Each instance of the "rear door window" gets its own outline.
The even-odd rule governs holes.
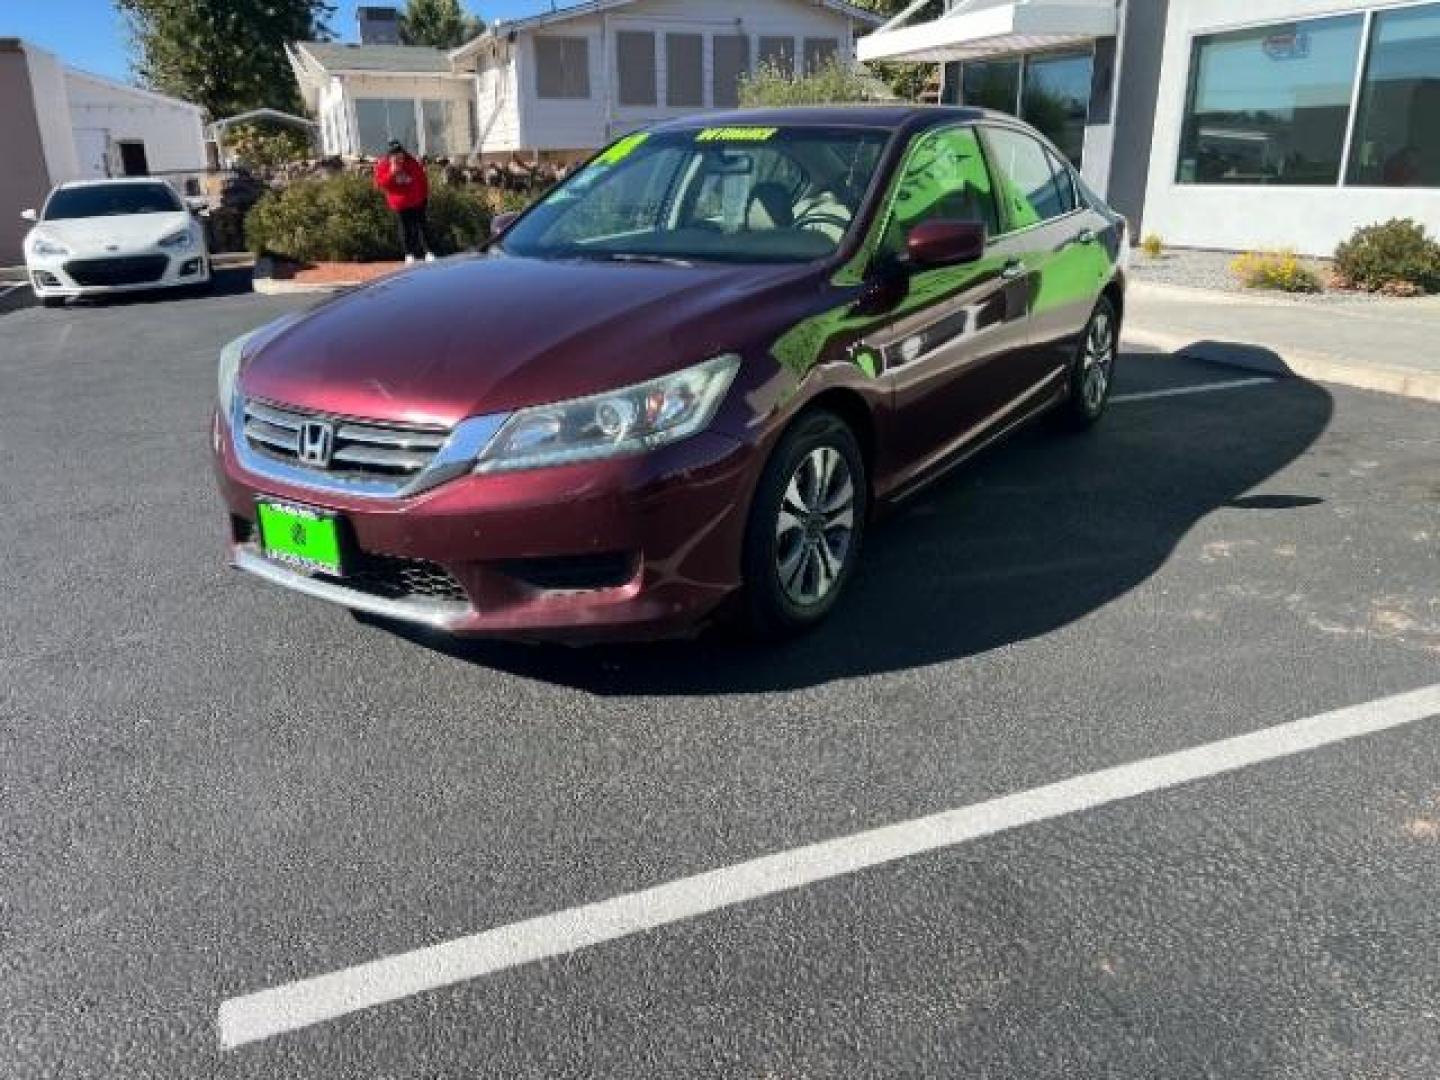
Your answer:
[[[985,135],[997,172],[1008,229],[1012,231],[1030,227],[1059,217],[1075,209],[1075,196],[1072,182],[1052,166],[1052,157],[1042,144],[1031,136],[1011,128],[987,127]]]

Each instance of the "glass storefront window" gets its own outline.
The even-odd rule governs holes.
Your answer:
[[[1040,131],[1078,168],[1082,162],[1086,122],[1088,118],[1094,57],[1085,54],[1028,58],[1025,65],[1021,117]]]
[[[1440,187],[1440,4],[1381,12],[1374,16],[1369,53],[1354,134],[1347,180],[1348,184],[1393,187]]]
[[[1195,40],[1177,180],[1182,183],[1333,185],[1338,183],[1356,68],[1359,61],[1363,16],[1355,15],[1273,25],[1200,37]]]
[[[963,64],[961,79],[961,100],[964,105],[989,109],[1014,114],[1018,106],[1020,81],[1020,63],[1018,59],[995,61],[968,61]]]

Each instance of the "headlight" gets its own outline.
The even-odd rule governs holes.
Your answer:
[[[31,242],[31,253],[38,256],[65,256],[71,253],[69,248],[57,241],[41,236],[37,236]]]
[[[158,246],[163,248],[180,250],[190,247],[194,241],[191,231],[187,228],[165,237],[158,242]]]
[[[476,472],[492,473],[556,465],[643,452],[691,436],[709,424],[738,370],[741,358],[728,353],[682,371],[646,383],[590,397],[517,411],[496,435],[477,462]]]
[[[245,345],[260,331],[258,329],[232,340],[221,351],[218,366],[218,402],[221,415],[229,421],[238,376]]]

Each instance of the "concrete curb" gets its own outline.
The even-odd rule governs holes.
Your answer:
[[[1191,356],[1224,365],[1279,376],[1293,375],[1316,381],[1333,383],[1431,402],[1440,403],[1440,373],[1417,372],[1392,368],[1350,358],[1287,350],[1276,350],[1264,345],[1205,340],[1146,327],[1132,322],[1124,330],[1127,343]]]
[[[302,283],[267,277],[255,276],[252,282],[253,292],[268,295],[317,295],[331,293],[359,287],[362,282],[351,282],[316,284],[312,283]]]

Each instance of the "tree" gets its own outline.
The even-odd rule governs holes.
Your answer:
[[[296,83],[284,49],[289,42],[329,37],[326,22],[334,8],[324,0],[114,0],[126,19],[130,33],[133,71],[146,86],[204,106],[216,119],[263,106],[294,112],[301,108]]]
[[[916,101],[937,78],[937,65],[929,63],[916,63],[880,61],[866,65],[888,84],[897,96],[905,100]],[[858,5],[889,18],[895,17],[910,5],[911,0],[854,0]],[[932,0],[913,15],[908,25],[939,18],[944,12],[943,0]]]
[[[485,26],[481,20],[464,12],[457,0],[408,0],[407,7],[401,18],[400,27],[401,40],[406,45],[430,47],[445,50],[456,48],[482,33]]]

